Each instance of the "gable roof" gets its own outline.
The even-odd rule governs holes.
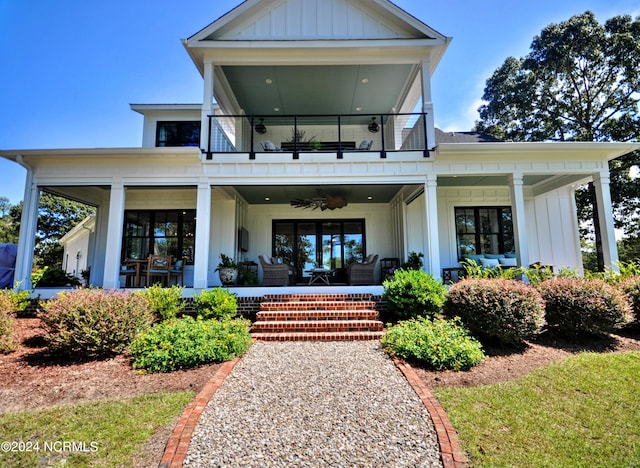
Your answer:
[[[230,11],[187,39],[188,44],[196,41],[245,40],[265,40],[374,39],[433,39],[446,41],[446,37],[397,6],[388,0],[246,0]]]

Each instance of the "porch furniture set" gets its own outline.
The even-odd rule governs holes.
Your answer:
[[[154,280],[160,279],[161,284],[168,287],[171,283],[172,278],[176,278],[176,284],[184,285],[184,271],[185,257],[173,262],[172,256],[162,255],[149,255],[148,259],[126,259],[121,266],[120,275],[125,277],[126,287],[142,287],[143,278],[146,286],[152,285]]]
[[[329,141],[310,143],[312,142],[282,142],[279,148],[270,140],[260,141],[263,151],[268,152],[280,152],[284,151],[289,152],[295,151],[302,152],[316,151],[323,152],[354,151],[370,151],[373,144],[373,140],[364,140],[356,147],[355,141]]]

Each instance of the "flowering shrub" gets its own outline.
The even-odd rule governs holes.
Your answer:
[[[11,311],[18,313],[24,311],[30,303],[29,296],[30,292],[26,290],[0,289],[0,296],[4,297],[5,299],[0,307],[0,310],[4,310]]]
[[[39,314],[45,330],[45,338],[51,350],[68,354],[76,353],[90,357],[101,357],[122,353],[136,334],[152,324],[154,317],[148,302],[145,298],[138,294],[90,289],[80,289],[72,292],[61,292],[55,300],[48,301],[45,307],[45,311]]]
[[[640,276],[633,276],[623,280],[618,284],[618,288],[624,293],[634,315],[636,323],[640,324]]]
[[[429,274],[420,270],[409,270],[401,269],[395,271],[394,276],[383,282],[384,292],[383,297],[387,304],[387,310],[395,320],[409,319],[421,316],[432,317],[439,313],[446,296],[446,288],[441,282]]]
[[[176,317],[183,307],[183,302],[182,298],[183,288],[175,284],[169,288],[163,288],[160,284],[156,284],[147,288],[137,293],[142,295],[149,303],[152,310],[159,321],[171,319]]]
[[[514,280],[502,279],[466,279],[450,287],[444,307],[444,314],[449,317],[460,317],[465,324],[473,334],[479,337],[495,340],[507,344],[518,344],[536,334],[543,324],[544,314],[544,303],[540,295],[533,287]]]
[[[249,330],[249,321],[241,320],[197,320],[187,316],[181,319],[176,319],[156,324],[148,331],[138,334],[129,347],[129,352],[133,360],[132,364],[134,368],[144,369],[150,372],[169,372],[174,370],[194,367],[202,364],[229,360],[247,351],[251,343],[251,338]]]
[[[205,319],[216,319],[221,320],[234,318],[237,313],[238,306],[235,294],[231,293],[227,290],[222,288],[216,288],[209,290],[204,290],[200,293],[195,295],[193,299],[198,318]]]
[[[605,335],[612,332],[627,321],[630,315],[630,308],[622,292],[618,289],[601,280],[577,278],[559,278],[546,281],[537,286],[546,303],[546,320],[549,328],[568,336],[599,335]]]
[[[432,321],[423,317],[402,322],[390,327],[381,340],[387,352],[407,360],[418,362],[436,370],[466,370],[480,363],[485,356],[480,343],[469,335],[458,319],[449,321],[441,319]]]
[[[15,317],[13,312],[14,308],[14,304],[8,295],[4,294],[0,294],[0,353],[7,353],[15,350],[16,344],[13,337],[15,324]]]

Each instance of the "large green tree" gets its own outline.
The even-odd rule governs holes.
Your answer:
[[[637,141],[640,137],[640,18],[634,19],[628,15],[614,17],[600,25],[592,12],[588,11],[559,24],[550,24],[533,40],[529,54],[521,58],[509,57],[486,82],[483,99],[486,103],[479,108],[481,118],[475,128],[508,141]],[[610,162],[611,188],[616,224],[629,237],[640,237],[640,185],[637,175],[640,154],[635,152]],[[588,190],[578,193],[579,215],[582,220],[593,219],[592,199]]]

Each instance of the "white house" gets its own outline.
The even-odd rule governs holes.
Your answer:
[[[457,267],[462,254],[513,254],[521,266],[535,262],[581,269],[581,259],[574,190],[586,181],[595,182],[606,262],[612,265],[617,259],[609,185],[608,161],[639,148],[635,143],[509,143],[486,141],[467,135],[436,134],[430,79],[452,40],[386,0],[247,0],[182,43],[203,78],[203,104],[138,104],[130,106],[145,117],[141,148],[21,150],[0,151],[0,155],[27,168],[27,183],[15,281],[29,289],[39,194],[48,191],[96,206],[93,246],[87,250],[92,284],[114,289],[124,284],[120,265],[128,258],[142,259],[154,252],[186,258],[185,285],[198,289],[220,284],[216,270],[221,252],[239,260],[257,261],[259,255],[276,257],[293,267],[294,282],[305,283],[313,265],[335,270],[334,283],[344,283],[346,264],[371,254],[403,261],[411,251],[424,253],[424,269],[440,278],[444,268]],[[324,202],[334,209],[303,207]]]

